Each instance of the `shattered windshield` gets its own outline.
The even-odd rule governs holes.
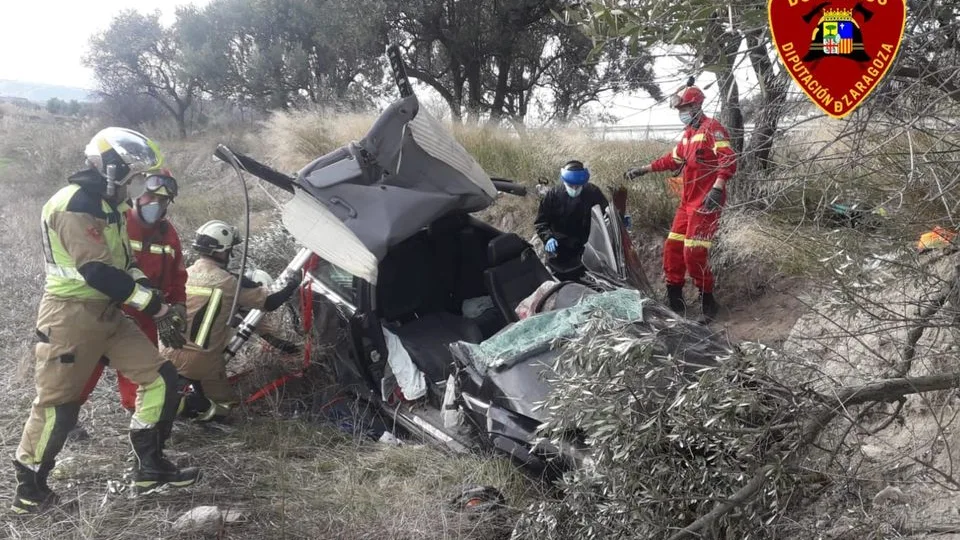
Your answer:
[[[547,351],[555,339],[574,337],[583,323],[599,312],[604,316],[630,323],[643,321],[643,306],[647,300],[638,291],[626,289],[617,290],[586,296],[576,306],[538,314],[519,321],[480,344],[461,342],[454,344],[455,351],[468,357],[480,371],[514,364],[532,355]]]

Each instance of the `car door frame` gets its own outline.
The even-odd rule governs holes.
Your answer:
[[[380,383],[382,379],[387,356],[386,344],[379,323],[379,318],[376,314],[373,298],[374,289],[366,280],[353,276],[353,286],[356,297],[356,305],[312,272],[308,273],[313,293],[322,296],[334,306],[341,321],[345,323],[348,330],[349,345],[352,349],[353,369],[365,382],[368,390],[379,399],[384,399]]]

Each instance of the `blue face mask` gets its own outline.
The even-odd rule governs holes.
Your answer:
[[[694,116],[689,112],[680,112],[679,115],[680,120],[683,124],[688,126],[692,124],[694,120]]]
[[[159,202],[155,201],[143,205],[139,205],[138,211],[140,216],[144,223],[151,225],[155,224],[165,215],[165,209]]]
[[[568,184],[564,184],[567,193],[570,197],[575,198],[579,196],[582,190],[582,186],[572,186]]]

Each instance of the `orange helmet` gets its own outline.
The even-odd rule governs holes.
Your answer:
[[[705,100],[705,95],[700,89],[695,86],[690,85],[671,97],[671,108],[678,108],[685,105],[695,105],[700,108]]]

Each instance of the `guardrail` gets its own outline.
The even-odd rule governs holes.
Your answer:
[[[599,126],[584,127],[584,131],[596,138],[603,140],[666,140],[671,141],[680,139],[682,128],[679,124],[658,124],[656,125]],[[801,123],[797,125],[780,126],[777,134],[804,134],[818,130],[819,128],[809,123]],[[746,134],[751,133],[756,125],[748,124],[743,127]]]

